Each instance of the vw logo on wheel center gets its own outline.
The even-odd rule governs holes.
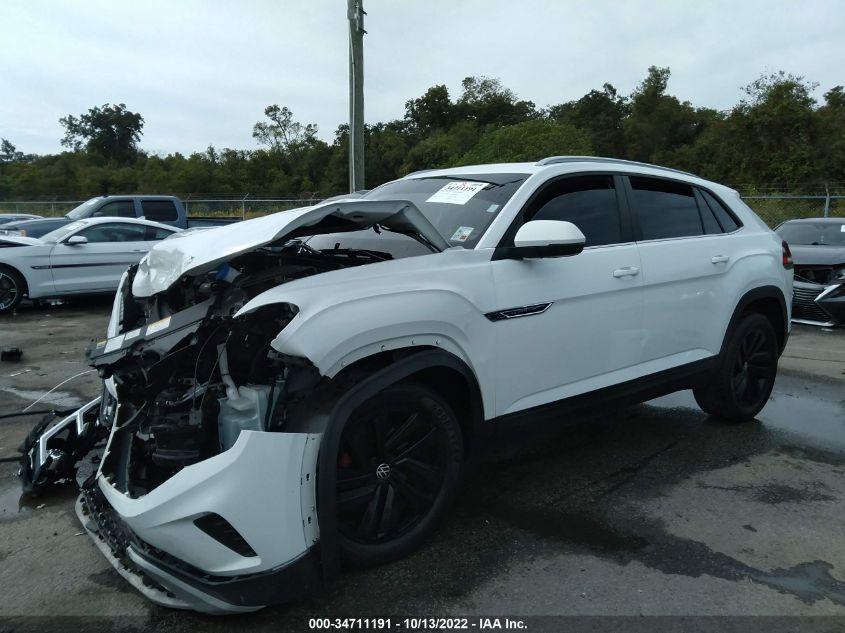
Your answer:
[[[376,475],[378,479],[385,479],[389,476],[390,472],[390,467],[387,463],[382,463],[377,466],[376,471]]]

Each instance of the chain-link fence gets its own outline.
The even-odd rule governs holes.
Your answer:
[[[776,195],[751,195],[742,197],[746,204],[754,210],[769,226],[774,227],[787,220],[799,218],[834,217],[845,217],[845,196],[829,196],[825,195],[811,196]]]
[[[322,201],[321,197],[308,197],[304,198],[290,197],[255,196],[248,194],[231,196],[219,195],[207,197],[195,194],[187,194],[181,197],[187,213],[191,217],[211,216],[216,217],[233,217],[250,218],[304,206],[310,206]],[[0,214],[18,213],[39,215],[45,217],[55,217],[63,215],[86,200],[59,199],[44,200],[0,200]]]
[[[277,197],[248,194],[232,195],[185,194],[181,196],[187,212],[190,217],[207,216],[232,216],[250,218],[318,203],[323,199],[319,197]],[[760,194],[742,196],[744,201],[766,222],[773,227],[788,219],[816,217],[845,217],[845,195],[830,195],[826,194],[816,195]],[[63,215],[84,200],[57,199],[47,200],[0,200],[0,213],[26,213],[50,217]]]
[[[187,213],[190,217],[207,216],[217,217],[236,216],[247,218],[256,217],[295,208],[314,205],[323,199],[318,197],[296,198],[282,198],[263,196],[230,196],[200,197],[190,193],[182,199]]]

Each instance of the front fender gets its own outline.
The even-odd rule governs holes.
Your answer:
[[[467,299],[450,290],[429,289],[423,290],[394,291],[388,294],[350,299],[311,310],[303,308],[293,321],[272,341],[272,346],[279,351],[290,355],[306,357],[318,368],[321,374],[331,377],[347,365],[373,353],[401,347],[429,346],[442,348],[457,356],[473,368],[486,359],[476,357],[482,350],[486,319]]]
[[[483,394],[485,411],[493,411],[493,351],[495,347],[490,323],[473,303],[456,292],[448,289],[410,289],[385,292],[373,296],[341,298],[331,302],[323,301],[316,305],[299,305],[300,311],[271,343],[273,348],[286,355],[308,359],[322,375],[331,378],[356,361],[381,352],[403,348],[438,348],[460,359],[474,374]]]

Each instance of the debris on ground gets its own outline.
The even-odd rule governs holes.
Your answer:
[[[0,352],[0,361],[11,362],[16,362],[21,360],[23,352],[20,347],[5,347]]]

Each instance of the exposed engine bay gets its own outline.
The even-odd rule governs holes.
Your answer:
[[[307,360],[283,356],[269,344],[296,314],[296,307],[284,303],[265,306],[236,319],[234,315],[253,297],[280,284],[328,271],[391,259],[389,253],[335,248],[318,252],[297,239],[279,247],[267,247],[241,255],[208,273],[194,277],[185,276],[165,292],[146,298],[136,298],[129,292],[137,267],[131,268],[120,290],[122,307],[116,335],[92,345],[87,354],[104,380],[111,380],[120,404],[102,469],[116,489],[134,498],[145,494],[182,469],[231,448],[242,431],[284,431],[289,407],[312,388],[320,376]]]
[[[85,530],[120,575],[157,604],[212,613],[244,612],[309,595],[340,568],[334,505],[336,463],[343,423],[352,412],[349,402],[366,397],[366,390],[356,382],[406,352],[386,350],[379,310],[371,310],[366,332],[353,333],[368,317],[349,308],[323,326],[313,298],[338,306],[359,306],[361,292],[351,280],[360,280],[360,273],[348,269],[376,263],[401,267],[400,259],[450,250],[464,254],[472,251],[450,245],[413,202],[403,199],[364,200],[346,199],[261,217],[218,229],[182,232],[160,242],[120,279],[105,339],[92,343],[85,354],[104,382],[103,395],[52,426],[39,425],[23,448],[21,475],[24,486],[39,492],[85,471],[80,461],[89,454],[93,468],[81,483],[76,512]],[[340,373],[314,343],[346,330],[345,324],[352,326],[337,364],[352,363],[351,371]],[[378,302],[388,275],[364,273],[366,294]],[[441,345],[441,337],[426,333],[416,338],[419,345]],[[429,296],[416,295],[414,312],[432,303]],[[304,280],[327,272],[326,282]],[[391,290],[390,301],[402,300]]]

